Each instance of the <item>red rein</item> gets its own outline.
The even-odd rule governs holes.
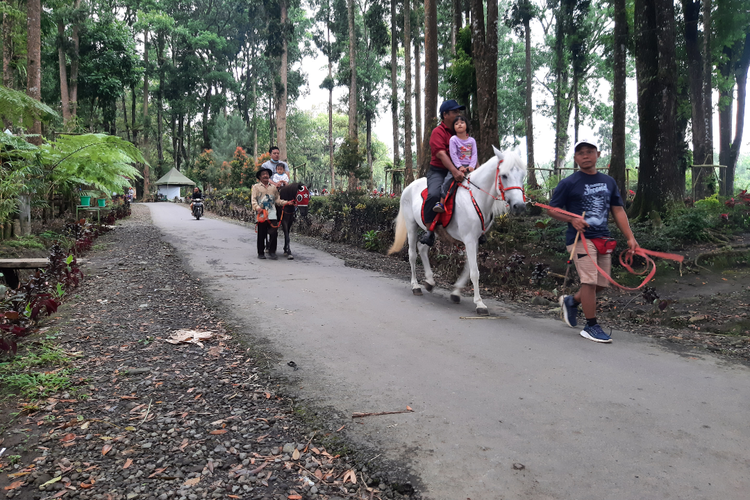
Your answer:
[[[623,286],[616,282],[605,272],[598,266],[596,261],[589,252],[584,235],[581,231],[581,240],[588,256],[589,256],[599,272],[611,283],[621,289],[628,291],[635,291],[646,285],[653,277],[656,271],[656,265],[651,257],[654,257],[676,261],[682,264],[684,257],[683,255],[652,251],[640,247],[632,253],[625,249],[619,256],[619,260],[622,266],[626,268],[631,274],[639,275],[648,274],[644,280],[638,287],[632,288]],[[641,272],[636,272],[632,267],[633,255],[638,255],[642,257],[646,260],[646,269]],[[554,207],[538,203],[533,203],[539,207],[551,211],[577,218],[584,218],[580,215],[576,214]]]

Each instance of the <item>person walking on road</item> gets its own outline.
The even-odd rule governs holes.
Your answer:
[[[609,275],[611,270],[611,255],[616,245],[608,230],[608,217],[611,212],[618,227],[627,240],[629,252],[634,252],[639,246],[630,228],[623,201],[615,181],[612,177],[597,171],[596,164],[600,154],[596,142],[582,139],[574,146],[574,160],[580,170],[562,180],[555,189],[549,205],[584,217],[574,217],[551,210],[548,215],[557,220],[568,223],[566,242],[568,252],[572,252],[573,258],[581,283],[581,288],[573,295],[564,295],[559,298],[564,321],[571,327],[577,327],[578,305],[582,306],[586,324],[580,332],[581,336],[594,342],[611,343],[611,339],[599,325],[596,316],[596,294],[608,287],[608,280],[598,271],[594,262]],[[585,238],[585,247],[582,239],[576,237],[580,231]]]
[[[273,260],[277,259],[276,254],[278,234],[278,213],[276,207],[277,205],[282,206],[291,203],[280,199],[278,191],[276,187],[269,182],[273,171],[270,169],[262,167],[255,175],[259,182],[253,185],[251,192],[251,199],[252,207],[257,215],[257,250],[259,259],[266,259],[265,252],[266,239],[268,238],[268,257]]]

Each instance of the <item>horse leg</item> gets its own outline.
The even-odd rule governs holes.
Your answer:
[[[425,277],[424,284],[425,288],[428,292],[432,292],[435,285],[434,276],[431,267],[429,259],[429,251],[430,247],[421,243],[418,243],[417,247],[423,264],[425,273]]]
[[[478,244],[476,238],[465,244],[467,258],[467,262],[466,264],[470,271],[470,275],[474,290],[474,302],[476,305],[476,311],[478,315],[488,315],[489,312],[480,295],[479,282],[479,276],[477,256],[477,250]]]
[[[413,294],[417,296],[422,296],[422,291],[416,276],[417,245],[417,232],[416,225],[412,225],[408,230],[408,252],[411,271],[411,283]]]
[[[466,262],[458,279],[454,285],[453,291],[451,293],[450,298],[452,302],[458,304],[461,300],[461,292],[466,285],[469,278],[469,270],[468,261]]]
[[[290,231],[293,220],[292,217],[286,217],[282,219],[282,228],[284,236],[284,244],[283,251],[285,255],[291,254],[290,247]]]

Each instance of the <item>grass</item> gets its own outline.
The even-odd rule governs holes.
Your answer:
[[[70,361],[67,355],[49,340],[45,340],[29,344],[23,353],[0,364],[0,387],[2,387],[2,396],[7,397],[14,395],[33,401],[39,400],[57,392],[70,388],[73,384],[71,376],[73,370],[69,367]]]
[[[4,242],[5,245],[11,247],[31,249],[41,249],[43,250],[47,248],[45,244],[40,241],[38,237],[31,235],[33,236],[22,236],[15,239],[8,240]]]

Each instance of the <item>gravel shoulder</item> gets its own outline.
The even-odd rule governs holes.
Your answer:
[[[240,325],[225,320],[221,308],[202,293],[200,280],[191,277],[173,248],[161,240],[159,231],[150,223],[149,209],[135,204],[132,216],[97,240],[97,249],[86,256],[85,279],[56,315],[46,321],[31,342],[54,337],[68,357],[75,387],[23,409],[24,400],[5,400],[0,425],[0,447],[19,457],[0,474],[0,491],[7,498],[29,499],[60,498],[195,500],[201,498],[283,499],[420,498],[418,482],[402,464],[387,463],[377,458],[378,452],[349,444],[344,430],[346,421],[322,408],[300,407],[287,394],[284,380],[272,375],[270,368],[279,358],[266,344],[250,340]],[[171,344],[165,339],[180,328],[213,333],[201,346],[193,343]]]

